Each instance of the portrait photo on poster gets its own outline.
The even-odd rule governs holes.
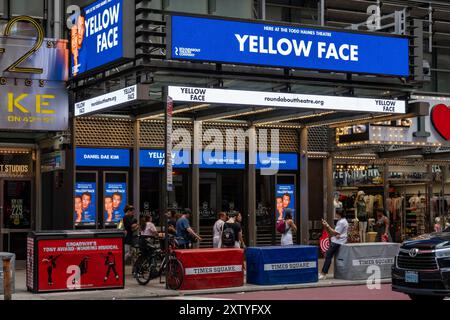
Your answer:
[[[276,210],[275,219],[276,221],[280,220],[284,220],[286,215],[286,209],[290,209],[292,214],[293,220],[296,221],[295,198],[295,185],[287,184],[277,184],[276,187],[276,202],[275,206]]]
[[[74,226],[95,226],[97,220],[96,195],[96,182],[79,182],[76,183],[74,203]]]
[[[124,215],[124,209],[127,202],[127,187],[126,183],[105,183],[104,204],[104,224],[107,226],[115,226],[120,222]]]

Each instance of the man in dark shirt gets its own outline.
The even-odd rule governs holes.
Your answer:
[[[124,210],[125,214],[124,218],[123,219],[124,228],[126,233],[125,240],[125,260],[127,260],[131,255],[131,248],[133,244],[133,235],[139,228],[139,226],[137,220],[135,216],[135,209],[132,205],[127,205]]]
[[[172,235],[176,235],[176,224],[177,220],[176,217],[176,213],[174,210],[170,210],[172,211],[168,212],[168,233]]]
[[[237,221],[238,215],[238,214],[237,214],[233,212],[229,213],[229,220],[225,222],[224,227],[223,225],[222,242],[222,247],[225,248],[240,248],[242,240],[242,229],[241,224]],[[231,235],[230,234],[227,229],[231,229],[234,239],[233,243],[228,243],[228,241],[224,238],[226,238]]]

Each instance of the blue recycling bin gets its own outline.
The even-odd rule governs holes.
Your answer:
[[[247,248],[246,254],[247,268],[247,284],[264,285],[293,284],[312,283],[318,282],[318,247],[310,246],[287,246],[285,247],[273,247]]]

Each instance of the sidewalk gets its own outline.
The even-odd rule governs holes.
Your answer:
[[[19,267],[16,271],[16,292],[13,296],[13,300],[128,300],[151,299],[170,297],[207,295],[212,294],[235,293],[252,292],[271,291],[291,289],[299,289],[327,287],[352,286],[365,285],[367,281],[352,281],[328,279],[317,283],[306,284],[286,285],[261,286],[246,284],[242,287],[234,288],[215,289],[192,291],[174,291],[165,289],[165,285],[159,283],[159,279],[153,280],[146,286],[140,286],[131,275],[131,269],[127,266],[126,286],[124,290],[89,291],[41,294],[32,294],[26,291],[26,274],[24,268]],[[381,282],[386,285],[391,282],[391,279],[386,279]],[[322,265],[323,261],[318,264]]]

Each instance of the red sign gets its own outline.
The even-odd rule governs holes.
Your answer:
[[[123,238],[102,238],[100,239],[76,239],[54,240],[38,240],[38,276],[39,292],[62,291],[114,288],[124,288],[123,242]]]
[[[323,254],[324,254],[329,250],[330,246],[330,237],[326,229],[325,230],[324,228],[323,233],[320,239],[320,247]]]
[[[184,275],[182,286],[179,290],[193,290],[223,288],[243,286],[244,275],[243,268],[243,250],[239,249],[203,249],[199,250],[177,250],[176,255],[183,265]]]
[[[450,141],[450,109],[447,105],[443,104],[440,104],[435,106],[432,110],[431,117],[433,125],[436,130],[445,140]]]

